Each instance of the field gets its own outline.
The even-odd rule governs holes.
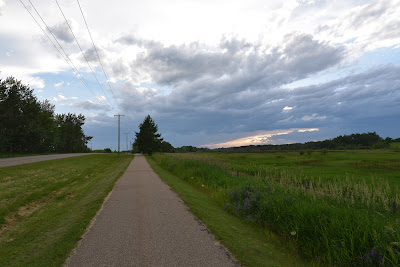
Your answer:
[[[181,178],[185,182],[203,190],[224,212],[229,213],[252,225],[270,232],[277,236],[282,244],[295,250],[297,256],[315,265],[370,266],[398,266],[400,262],[399,246],[400,236],[400,211],[398,206],[400,202],[400,153],[390,150],[364,151],[314,151],[254,154],[235,153],[229,154],[220,153],[196,154],[157,154],[152,157],[162,168]]]
[[[87,156],[41,162],[5,168],[0,168],[0,266],[58,266],[62,265],[71,251],[75,247],[81,236],[100,207],[117,180],[123,173],[132,159],[132,155],[91,155]]]

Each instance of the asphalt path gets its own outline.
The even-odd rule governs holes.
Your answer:
[[[214,238],[203,224],[197,220],[187,207],[174,192],[169,189],[152,170],[143,156],[137,154],[126,171],[116,184],[112,192],[105,202],[101,210],[77,247],[66,262],[66,266],[238,266],[230,255]]]
[[[0,167],[6,167],[19,165],[24,164],[37,162],[44,161],[59,159],[75,157],[80,156],[92,155],[97,154],[103,154],[101,153],[73,153],[69,154],[60,154],[48,155],[36,156],[16,157],[0,159]]]

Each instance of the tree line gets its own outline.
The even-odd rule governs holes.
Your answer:
[[[302,143],[285,144],[277,145],[253,145],[237,147],[221,148],[212,149],[206,148],[200,148],[192,146],[184,146],[176,148],[161,138],[161,134],[157,133],[158,127],[150,116],[149,114],[139,126],[140,131],[135,133],[136,137],[133,147],[133,153],[146,153],[151,155],[153,152],[176,153],[203,152],[256,152],[279,151],[293,151],[316,150],[324,150],[367,149],[373,149],[390,148],[392,143],[400,143],[400,138],[394,139],[388,137],[384,139],[375,132],[371,132],[359,134],[359,133],[348,135],[339,136],[332,139]]]
[[[341,135],[332,139],[329,139],[321,141],[315,141],[303,143],[299,143],[275,145],[254,145],[237,147],[212,149],[211,151],[230,152],[252,152],[275,151],[287,151],[310,150],[317,150],[324,149],[335,150],[358,149],[375,149],[390,148],[392,143],[400,142],[400,138],[394,139],[389,137],[385,138],[380,137],[376,132],[370,132],[359,134],[359,133],[348,135]]]
[[[64,114],[55,114],[55,107],[47,100],[39,101],[31,88],[13,77],[9,77],[4,80],[0,79],[0,153],[37,153],[58,152],[62,153],[77,152],[86,152],[90,151],[86,144],[93,138],[85,135],[82,129],[82,125],[84,125],[85,117],[81,114],[77,115],[72,113]]]

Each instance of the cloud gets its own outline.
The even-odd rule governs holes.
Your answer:
[[[162,122],[164,131],[170,135],[172,140],[181,145],[187,135],[187,144],[196,145],[225,143],[229,140],[236,140],[243,137],[233,135],[237,133],[264,131],[272,129],[329,129],[333,132],[343,134],[344,129],[354,129],[346,133],[384,129],[382,118],[400,113],[400,66],[388,65],[368,70],[357,74],[352,74],[329,82],[294,88],[277,87],[251,88],[244,87],[240,90],[214,97],[203,95],[202,87],[198,86],[197,90],[186,92],[181,86],[173,89],[179,89],[185,94],[178,96],[174,91],[167,95],[161,95],[156,88],[139,88],[131,84],[117,90],[125,96],[122,102],[123,111],[128,115],[127,119],[142,118],[149,114],[158,121]],[[218,85],[218,81],[209,81],[205,86],[222,90]],[[313,135],[312,139],[335,137],[321,131],[320,135]],[[292,141],[299,140],[302,136],[297,135]],[[189,82],[185,86],[192,86]]]
[[[0,17],[2,14],[3,9],[5,5],[5,4],[4,0],[0,0]]]
[[[319,131],[319,129],[317,128],[314,128],[310,129],[293,129],[279,130],[267,131],[259,133],[256,135],[248,136],[234,140],[226,142],[213,144],[207,144],[202,146],[205,147],[212,148],[231,147],[235,147],[253,145],[274,144],[271,139],[271,137],[276,136],[286,135],[295,132],[301,133],[308,132]]]
[[[24,80],[24,82],[28,83],[31,86],[36,88],[40,88],[41,89],[45,87],[45,81],[42,79],[38,77],[26,77]]]
[[[389,47],[400,43],[400,32],[397,30],[400,26],[398,15],[400,11],[400,0],[383,0],[381,1],[372,1],[364,5],[351,8],[343,15],[336,18],[325,24],[316,27],[315,33],[322,38],[329,39],[335,42],[346,43],[349,51],[353,57],[357,57],[367,51],[371,51],[381,47]]]
[[[54,100],[52,101],[58,102],[62,102],[71,100],[75,100],[79,98],[77,97],[66,97],[61,94],[57,94],[59,95],[56,97],[51,98]]]
[[[86,110],[97,110],[110,111],[111,109],[109,106],[109,105],[97,103],[96,103],[92,101],[89,100],[85,101],[72,104],[72,107],[81,109]]]
[[[315,113],[310,116],[308,115],[303,116],[301,119],[305,121],[317,120],[321,120],[326,119],[327,116],[317,116],[319,115]]]
[[[7,51],[5,52],[7,53],[5,53],[7,57],[9,57],[13,55],[14,51],[15,50],[11,49]]]
[[[257,90],[268,91],[279,86],[311,75],[338,64],[343,59],[344,53],[343,47],[336,47],[324,42],[316,40],[311,35],[294,33],[286,36],[281,43],[273,47],[266,46],[259,43],[250,43],[242,39],[237,39],[236,37],[222,38],[218,46],[211,48],[199,43],[178,46],[174,45],[167,46],[154,42],[138,41],[133,37],[125,36],[117,40],[125,44],[136,45],[142,45],[146,48],[145,52],[139,53],[130,65],[130,70],[135,70],[135,76],[147,77],[143,73],[147,74],[148,79],[159,86],[167,86],[172,87],[171,94],[176,101],[184,100],[188,105],[226,99],[224,95],[229,94],[236,97],[240,94],[244,95],[258,93]],[[119,61],[119,68],[125,68]]]
[[[57,88],[63,85],[64,83],[64,81],[59,82],[61,83],[56,83],[53,85]]]
[[[71,43],[74,42],[74,37],[69,28],[67,23],[64,21],[62,22],[49,27],[53,34],[59,39],[67,43]],[[72,23],[72,21],[68,21],[69,25],[73,28]]]

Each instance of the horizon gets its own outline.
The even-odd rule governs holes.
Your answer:
[[[282,1],[229,1],[211,2],[177,1],[169,3],[160,0],[123,2],[58,0],[32,1],[18,1],[0,0],[0,79],[12,76],[33,88],[39,100],[48,99],[56,108],[57,113],[82,113],[87,118],[83,128],[86,135],[93,136],[92,149],[117,148],[118,123],[115,114],[123,114],[121,121],[121,149],[126,148],[125,133],[129,133],[128,143],[133,142],[134,134],[147,114],[151,115],[164,139],[175,147],[190,146],[216,148],[234,144],[239,146],[300,143],[325,140],[348,134],[374,132],[383,137],[398,138],[400,105],[400,39],[399,26],[400,0],[368,1],[320,1],[316,0]],[[45,21],[50,30],[46,32],[50,37],[54,36],[70,58],[88,86],[82,83],[33,19],[30,14],[46,29]]]

